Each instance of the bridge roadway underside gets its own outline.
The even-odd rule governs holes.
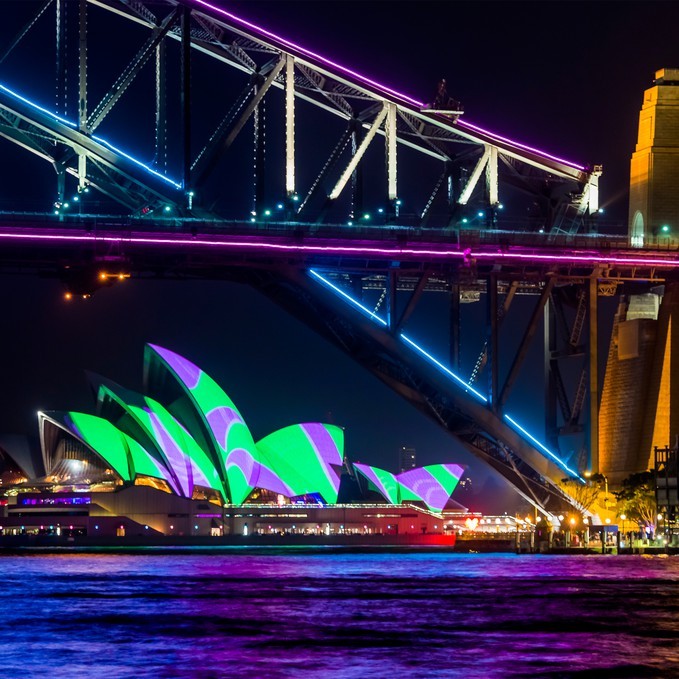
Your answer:
[[[318,231],[317,227],[298,225],[282,233],[262,232],[244,224],[226,231],[181,227],[161,231],[120,225],[106,228],[68,224],[35,227],[25,224],[0,227],[0,272],[50,275],[61,279],[74,294],[91,294],[99,287],[98,272],[129,274],[134,278],[201,279],[226,280],[249,284],[348,354],[460,441],[468,450],[504,476],[526,500],[547,513],[556,514],[571,501],[558,486],[567,473],[534,444],[508,424],[499,407],[483,400],[403,342],[401,328],[423,291],[485,291],[490,282],[504,281],[507,291],[521,289],[546,299],[545,287],[595,284],[608,295],[627,280],[659,282],[675,265],[672,255],[610,249],[607,256],[594,257],[591,251],[545,244],[531,247],[499,243],[460,243],[458,234],[441,233],[435,238],[394,232],[379,240]],[[399,319],[381,324],[344,298],[340,290],[373,285],[384,286],[388,316],[396,314],[395,291],[406,290],[410,294]],[[335,292],[309,274],[311,268],[336,281]]]

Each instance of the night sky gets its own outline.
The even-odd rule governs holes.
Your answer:
[[[450,94],[463,102],[467,120],[583,164],[604,164],[600,195],[608,218],[625,228],[629,167],[643,90],[651,85],[655,69],[679,66],[676,28],[679,24],[679,4],[672,2],[315,2],[220,2],[225,8],[423,101],[432,99],[438,79],[446,77]],[[229,283],[130,281],[99,293],[85,303],[65,304],[59,281],[29,277],[3,276],[0,432],[36,435],[36,410],[93,410],[93,400],[84,371],[95,371],[133,389],[141,389],[143,345],[147,340],[181,353],[207,371],[235,401],[257,438],[290,423],[316,420],[331,421],[346,428],[346,453],[350,458],[396,471],[398,447],[407,444],[417,448],[418,463],[455,462],[466,464],[477,488],[488,480],[490,472],[459,448],[455,441],[347,357],[248,288]],[[21,166],[32,169],[37,162],[8,142],[0,141],[2,155],[13,159],[0,167],[6,187]],[[528,420],[540,411],[541,392],[532,394],[526,381],[518,408]],[[482,318],[481,304],[463,313]],[[3,2],[10,12],[18,3]]]

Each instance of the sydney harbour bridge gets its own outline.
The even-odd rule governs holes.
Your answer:
[[[621,293],[626,287],[659,284],[677,265],[676,257],[655,248],[631,248],[627,238],[597,235],[599,168],[558,157],[474,124],[442,86],[434,102],[421,102],[340,63],[230,13],[226,4],[191,0],[39,0],[21,4],[13,37],[0,46],[0,133],[6,165],[38,162],[53,170],[50,180],[38,193],[3,210],[0,226],[0,272],[59,277],[73,303],[125,278],[221,279],[252,286],[358,361],[507,479],[526,500],[549,515],[571,501],[559,482],[567,476],[582,482],[585,471],[599,471],[599,299]],[[533,433],[512,412],[512,394],[533,344],[543,343],[542,382],[532,397],[545,403],[545,435]],[[463,304],[484,305],[485,326],[474,369],[462,372],[459,340],[465,334]],[[446,313],[426,320],[427,332],[445,336],[446,352],[437,355],[426,335],[412,321],[426,294],[445,299]],[[530,295],[531,313],[516,314],[514,301]],[[517,348],[507,360],[501,348],[509,335]]]

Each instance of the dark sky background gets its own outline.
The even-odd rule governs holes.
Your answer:
[[[601,199],[610,220],[626,223],[629,161],[636,139],[636,126],[644,88],[650,87],[656,68],[679,66],[679,2],[376,2],[326,1],[214,2],[418,99],[429,101],[441,76],[447,79],[449,92],[464,103],[467,120],[583,164],[603,163]],[[455,441],[348,358],[248,288],[227,283],[129,281],[101,292],[85,303],[65,304],[59,282],[27,276],[2,276],[1,316],[0,432],[36,435],[36,410],[92,410],[93,402],[83,371],[92,369],[132,389],[141,389],[143,343],[151,341],[181,353],[207,371],[235,401],[257,438],[293,422],[329,419],[346,428],[346,453],[350,458],[396,470],[399,445],[416,446],[419,463],[460,462],[469,465],[469,473],[478,488],[495,476],[462,450]],[[540,421],[542,389],[530,384],[530,375],[518,387],[512,410],[534,425]],[[13,159],[0,167],[6,187],[13,173],[31,171],[36,161],[2,140],[0,152]],[[468,324],[482,323],[481,304],[463,310]],[[479,351],[478,337],[464,337],[469,360]],[[17,3],[3,2],[10,12]],[[427,302],[433,314],[438,302]],[[539,353],[530,358],[540,364]]]

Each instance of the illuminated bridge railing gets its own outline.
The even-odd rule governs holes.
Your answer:
[[[322,224],[294,221],[280,221],[275,218],[246,221],[240,220],[210,220],[172,216],[155,217],[86,213],[74,213],[57,216],[42,212],[0,211],[0,227],[27,225],[31,227],[115,230],[119,229],[146,232],[186,231],[191,233],[296,236],[311,236],[346,240],[399,241],[454,244],[458,243],[462,246],[487,245],[583,249],[627,249],[631,245],[626,234],[591,233],[587,234],[554,234],[542,233],[528,221],[506,221],[498,228],[475,228],[464,226],[441,228],[411,226],[407,215],[396,223],[380,223],[379,218],[342,224]],[[679,248],[679,240],[667,236],[647,240],[645,248],[669,250]]]
[[[626,237],[597,234],[571,235],[499,230],[413,228],[400,225],[379,225],[313,224],[296,222],[232,221],[168,218],[142,219],[128,216],[87,214],[63,216],[23,213],[0,214],[0,244],[10,246],[0,252],[4,265],[40,259],[43,265],[56,264],[55,255],[43,248],[61,248],[59,260],[101,255],[114,247],[119,255],[129,256],[132,268],[142,268],[154,259],[154,267],[163,264],[157,259],[202,252],[208,257],[210,266],[215,266],[215,254],[223,265],[228,252],[239,258],[243,255],[270,261],[273,256],[284,262],[292,255],[299,266],[333,266],[340,272],[352,261],[380,269],[396,260],[418,266],[426,262],[466,267],[481,277],[499,265],[515,271],[559,271],[561,275],[589,276],[598,271],[607,280],[664,280],[656,272],[679,269],[679,243],[670,237],[658,238],[643,248],[632,248]]]

